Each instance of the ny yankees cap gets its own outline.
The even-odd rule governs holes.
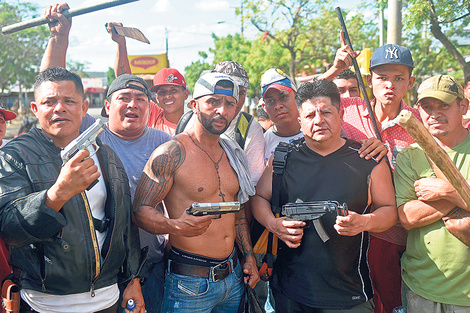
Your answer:
[[[153,86],[149,89],[153,92],[157,92],[156,91],[159,86],[166,85],[174,85],[182,87],[186,90],[186,84],[184,76],[176,69],[172,68],[164,68],[155,74],[155,75],[153,79]]]
[[[393,44],[387,44],[376,49],[372,55],[370,62],[370,69],[380,65],[391,64],[404,65],[409,67],[413,69],[414,65],[413,59],[410,51],[405,47],[399,45]]]
[[[282,92],[288,93],[293,90],[297,93],[297,89],[295,84],[291,78],[281,70],[277,68],[271,68],[264,73],[261,78],[261,86],[263,99],[269,89],[273,88]]]
[[[212,70],[212,72],[216,72],[226,74],[230,76],[239,86],[249,89],[250,87],[249,78],[247,73],[241,64],[237,62],[233,61],[224,61],[216,64]]]
[[[202,76],[196,81],[193,94],[193,98],[196,99],[207,95],[218,94],[232,96],[238,103],[239,97],[239,89],[237,83],[229,76],[224,74],[211,72]],[[228,81],[233,85],[231,90],[221,88],[217,88],[218,83],[222,81]]]
[[[122,74],[115,79],[111,84],[108,89],[107,96],[108,101],[111,101],[111,95],[115,92],[122,89],[133,89],[141,91],[145,93],[149,99],[149,100],[156,101],[154,95],[150,90],[147,83],[142,78],[132,74]],[[104,106],[101,112],[101,116],[108,117]],[[142,87],[132,83],[139,83],[144,86]]]
[[[436,75],[422,82],[418,89],[418,95],[417,104],[424,98],[434,98],[442,101],[447,104],[451,103],[457,98],[464,99],[464,93],[462,85],[455,80],[455,78],[449,75]]]

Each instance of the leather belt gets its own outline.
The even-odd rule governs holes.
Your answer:
[[[234,268],[237,266],[238,262],[237,254],[235,253],[233,257],[227,261],[210,267],[186,264],[184,263],[180,263],[169,260],[169,270],[171,273],[194,277],[206,278],[211,279],[215,282],[225,279],[229,274],[233,272]]]

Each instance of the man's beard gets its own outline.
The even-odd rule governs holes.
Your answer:
[[[228,120],[222,117],[212,118],[211,118],[207,115],[203,114],[198,107],[198,114],[197,114],[199,121],[203,126],[206,130],[213,134],[218,135],[220,135],[226,131],[229,126],[229,124]],[[221,130],[216,129],[212,126],[212,122],[215,120],[223,120],[226,122],[226,126]]]

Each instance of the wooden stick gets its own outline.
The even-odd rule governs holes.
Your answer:
[[[423,150],[428,158],[436,165],[456,190],[466,205],[470,208],[470,187],[465,179],[442,147],[437,143],[435,139],[418,119],[408,110],[403,110],[399,115],[398,120],[399,124],[410,134]]]
[[[139,0],[112,0],[110,1],[106,1],[101,3],[93,4],[89,6],[82,7],[77,9],[65,10],[60,12],[68,18],[96,11],[103,9],[112,7],[136,1]],[[50,21],[43,17],[33,19],[13,24],[2,28],[2,33],[6,35],[12,33],[29,28],[49,23]]]

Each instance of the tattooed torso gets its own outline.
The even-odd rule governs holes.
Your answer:
[[[239,187],[237,175],[230,165],[225,153],[219,163],[220,189],[218,175],[213,163],[206,154],[193,144],[186,134],[181,134],[156,149],[147,163],[136,191],[134,205],[134,215],[145,214],[146,210],[151,210],[159,201],[163,200],[170,218],[175,219],[179,218],[188,207],[194,202],[222,202],[220,191],[224,194],[224,201],[237,201],[237,194]],[[235,239],[235,214],[225,214],[219,219],[215,219],[204,234],[194,237],[187,237],[170,235],[170,241],[173,246],[186,251],[215,258],[223,258],[231,253]],[[220,145],[217,149],[207,151],[213,160],[218,161],[222,153]]]

